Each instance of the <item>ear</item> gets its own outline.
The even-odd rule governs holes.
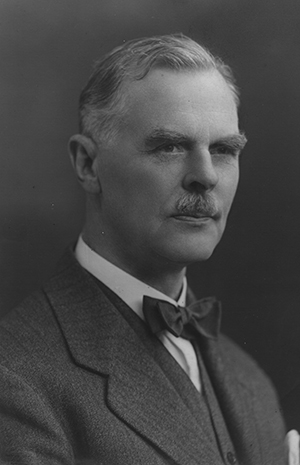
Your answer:
[[[97,144],[91,139],[81,134],[76,134],[70,138],[69,145],[69,153],[74,170],[81,185],[88,193],[96,194],[101,192],[101,186],[96,167],[96,162],[99,151]]]

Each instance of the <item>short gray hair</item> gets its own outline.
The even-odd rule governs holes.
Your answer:
[[[239,94],[232,71],[220,58],[214,56],[206,49],[190,38],[181,34],[174,34],[131,40],[116,48],[95,63],[93,71],[80,96],[79,109],[79,117],[80,131],[84,134],[99,140],[106,141],[116,134],[119,120],[124,114],[126,109],[125,94],[122,90],[122,83],[143,79],[152,69],[165,68],[176,71],[187,70],[216,70],[223,76],[233,94],[237,107],[239,103]]]

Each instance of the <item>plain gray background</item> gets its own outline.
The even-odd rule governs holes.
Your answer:
[[[76,239],[83,221],[83,195],[71,170],[66,149],[69,136],[77,131],[77,102],[80,90],[90,74],[92,62],[113,47],[128,39],[146,35],[183,32],[207,46],[232,66],[242,92],[241,125],[250,141],[242,157],[240,186],[224,238],[209,263],[193,266],[189,273],[192,286],[198,297],[213,294],[222,299],[224,311],[223,329],[255,357],[270,375],[277,386],[289,427],[300,426],[300,363],[300,284],[299,259],[300,213],[299,208],[300,158],[300,0],[17,0],[0,0],[0,144],[1,150],[0,189],[0,306],[2,315],[44,281],[53,271],[57,260],[67,245]]]

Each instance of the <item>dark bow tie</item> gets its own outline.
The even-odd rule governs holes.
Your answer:
[[[187,307],[178,307],[167,301],[156,299],[148,296],[144,296],[143,303],[143,310],[145,319],[153,333],[156,334],[163,330],[167,330],[177,337],[181,336],[187,339],[195,338],[199,333],[206,337],[216,339],[219,333],[221,314],[221,304],[213,297],[205,298],[195,302]]]

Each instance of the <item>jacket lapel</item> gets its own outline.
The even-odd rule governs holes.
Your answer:
[[[197,465],[202,458],[207,465],[217,465],[218,457],[208,441],[207,437],[179,395],[136,333],[104,294],[88,273],[83,270],[70,253],[62,261],[59,273],[52,279],[45,289],[65,338],[70,352],[75,363],[85,369],[91,370],[108,378],[107,405],[118,417],[162,452],[164,456],[181,465]]]

